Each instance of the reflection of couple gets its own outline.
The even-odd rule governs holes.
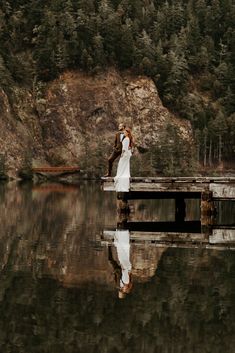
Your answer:
[[[109,247],[109,260],[114,268],[115,280],[119,289],[118,295],[120,299],[124,298],[128,294],[129,294],[132,288],[131,271],[132,266],[130,260],[130,235],[129,230],[116,230],[114,240],[114,244],[117,250],[118,258],[120,265],[114,260],[112,254],[111,247]]]
[[[113,164],[114,160],[121,156],[118,164],[117,171],[116,175],[114,179],[115,190],[118,192],[128,192],[130,187],[130,158],[132,154],[133,139],[130,128],[125,127],[125,126],[122,122],[119,126],[119,130],[116,134],[115,139],[114,149],[108,160],[108,172],[105,176],[107,177],[111,176]]]

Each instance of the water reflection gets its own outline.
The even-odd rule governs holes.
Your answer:
[[[143,242],[143,236],[133,239],[133,231],[137,235],[137,230],[126,228],[127,223],[144,222],[164,222],[175,213],[171,203],[153,202],[150,207],[138,201],[132,204],[134,211],[128,220],[117,218],[115,194],[109,193],[104,196],[96,183],[84,183],[70,190],[50,188],[33,189],[30,185],[18,186],[13,184],[0,187],[0,351],[6,353],[34,353],[121,352],[156,353],[183,352],[192,353],[199,352],[232,353],[234,349],[235,313],[234,297],[235,289],[235,252],[211,250],[204,248],[177,248],[163,243],[157,246],[156,241],[150,238]],[[118,292],[122,275],[124,283],[130,282],[134,285],[123,301],[118,299]],[[191,204],[187,222],[198,220],[198,207]],[[112,229],[116,238],[101,239],[104,229]],[[125,242],[115,235],[117,231],[121,238],[123,230],[118,223],[124,221]],[[234,214],[234,205],[226,208],[226,213],[231,212],[231,218]],[[122,256],[121,246],[128,251]],[[131,281],[129,275],[131,263]]]
[[[123,229],[116,229],[114,236],[114,244],[117,252],[118,262],[114,260],[111,246],[108,247],[109,251],[109,260],[113,267],[114,271],[115,281],[117,285],[118,291],[118,297],[121,299],[125,298],[126,294],[130,293],[133,285],[132,280],[132,276],[131,272],[132,266],[130,260],[130,234],[129,230]]]

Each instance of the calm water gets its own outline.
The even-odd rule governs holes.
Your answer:
[[[0,353],[7,353],[87,353],[136,353],[235,353],[235,251],[158,247],[153,244],[140,243],[130,243],[130,255],[133,277],[133,289],[124,299],[119,299],[110,254],[118,261],[116,248],[112,242],[102,242],[103,230],[115,228],[119,219],[116,210],[116,197],[114,193],[102,193],[98,183],[82,183],[77,187],[54,185],[47,185],[33,188],[29,185],[0,185]],[[131,204],[131,221],[166,221],[170,222],[174,220],[174,202],[170,200],[136,201]],[[234,224],[235,203],[217,204],[219,212],[216,222],[222,224]],[[191,200],[187,200],[187,220],[199,220],[199,202]]]

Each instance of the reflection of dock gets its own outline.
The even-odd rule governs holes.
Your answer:
[[[71,192],[69,191],[73,192],[77,190],[78,190],[78,186],[67,184],[61,184],[57,183],[55,184],[47,183],[45,184],[37,184],[32,187],[32,191],[35,192],[42,192],[47,193],[56,192],[58,193]]]
[[[121,223],[122,227],[129,230],[130,231],[148,233],[155,232],[166,232],[187,233],[201,233],[201,223],[200,221],[196,221],[174,222],[131,222],[127,222]]]
[[[130,242],[138,244],[145,244],[149,246],[165,247],[190,248],[199,248],[221,250],[235,250],[235,227],[225,226],[216,226],[211,229],[210,233],[206,233],[200,232],[198,228],[190,229],[189,227],[187,232],[181,232],[179,228],[173,228],[173,224],[169,226],[169,230],[167,232],[167,223],[161,221],[160,228],[165,226],[165,231],[154,230],[150,231],[150,224],[143,230],[143,223],[138,230],[138,222],[133,222],[128,225],[130,232]],[[115,234],[115,230],[104,230],[100,237],[100,241],[102,245],[113,244]],[[182,225],[180,229],[186,230],[187,226],[186,227]],[[152,225],[152,229],[154,229],[154,225]]]

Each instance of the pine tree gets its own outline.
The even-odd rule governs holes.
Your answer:
[[[222,162],[223,152],[223,146],[225,141],[225,137],[228,129],[226,120],[224,115],[222,111],[219,111],[215,118],[209,122],[208,129],[208,131],[214,141],[215,148],[215,152],[214,154],[216,157],[218,162],[220,163]]]
[[[55,77],[57,72],[55,62],[55,55],[58,37],[58,33],[57,18],[56,13],[50,11],[46,11],[45,16],[42,22],[39,26],[35,26],[33,32],[34,33],[33,44],[35,45],[34,58],[37,64],[37,71],[38,77],[47,80]]]
[[[11,88],[13,84],[13,80],[11,75],[5,64],[3,57],[0,54],[0,87],[5,88],[3,89],[9,90],[10,86]]]
[[[202,39],[199,27],[198,20],[196,17],[191,17],[187,25],[187,33],[188,53],[188,64],[191,69],[192,70],[196,72],[198,71],[198,61],[197,63],[199,49],[201,48],[202,43]]]
[[[144,29],[142,33],[138,38],[136,44],[136,48],[134,56],[135,61],[135,65],[143,72],[148,75],[154,74],[155,72],[155,64],[154,60],[155,50],[155,46],[150,37]]]
[[[195,3],[195,13],[198,19],[198,23],[201,31],[203,33],[205,32],[207,25],[206,21],[207,11],[207,5],[205,0],[196,0]]]
[[[87,50],[88,49],[84,49],[82,52],[81,59],[81,64],[83,69],[87,71],[91,71],[93,69],[94,63],[92,57]]]
[[[188,69],[187,62],[183,54],[182,55],[178,55],[173,51],[171,50],[168,55],[168,63],[169,67],[168,76],[167,80],[165,84],[165,93],[164,95],[169,104],[171,104],[176,101],[176,99],[180,97],[185,94],[186,86],[188,75]]]
[[[155,52],[155,68],[156,72],[154,77],[154,81],[155,81],[158,88],[161,92],[163,91],[165,82],[166,82],[168,70],[167,59],[166,61],[167,56],[163,51],[162,42],[160,39],[159,42],[157,44]]]
[[[133,36],[133,25],[131,20],[127,19],[125,24],[121,26],[120,36],[119,51],[118,60],[121,68],[125,68],[132,67],[134,59],[135,44]]]
[[[104,44],[103,46],[104,40],[100,34],[98,33],[93,39],[93,48],[94,48],[93,52],[93,56],[96,63],[97,67],[102,68],[105,66],[106,62],[106,57],[104,49]]]

